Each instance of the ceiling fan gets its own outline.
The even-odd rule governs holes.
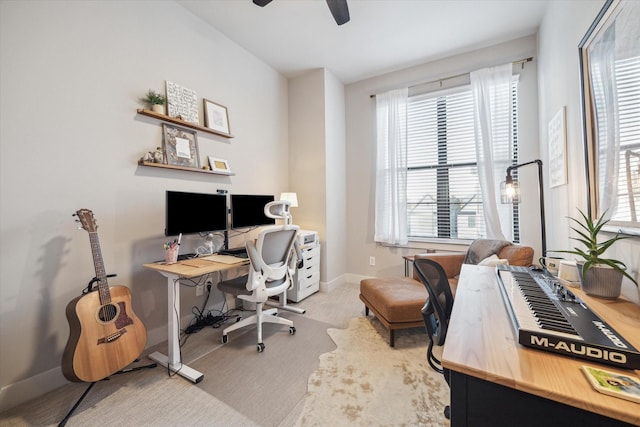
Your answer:
[[[348,10],[347,0],[326,0],[329,8],[338,26],[350,21],[349,8]],[[273,0],[253,0],[253,3],[261,7],[263,7],[270,3]]]

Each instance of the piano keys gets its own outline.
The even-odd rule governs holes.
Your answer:
[[[588,308],[586,304],[552,277],[538,271],[534,271],[525,267],[501,266],[496,268],[501,293],[518,338],[519,344],[529,347],[553,352],[567,356],[627,369],[640,369],[640,353],[601,318]]]

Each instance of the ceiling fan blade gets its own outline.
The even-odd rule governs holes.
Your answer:
[[[347,0],[326,0],[330,10],[338,26],[347,22],[349,22],[350,18]]]
[[[273,0],[253,0],[253,3],[261,7],[263,7],[270,3]]]

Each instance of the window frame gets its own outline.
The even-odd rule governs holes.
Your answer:
[[[444,226],[449,235],[443,236],[438,215],[436,213],[436,228],[437,236],[426,236],[410,235],[411,229],[406,230],[409,242],[454,243],[467,243],[478,237],[451,237],[451,215],[444,215],[445,219]],[[511,133],[511,158],[512,164],[518,164],[518,86],[519,76],[514,73],[512,83]],[[446,136],[442,139],[441,129],[438,129],[438,135],[437,139],[439,156],[436,163],[417,166],[407,166],[407,173],[418,170],[436,169],[449,171],[456,168],[473,166],[477,167],[477,156],[473,147],[475,161],[451,164],[446,160],[440,164],[442,145],[446,148]],[[408,104],[410,104],[412,98],[428,96],[430,98],[444,97],[471,90],[469,82],[465,82],[440,90],[425,91],[418,93],[409,93]],[[518,244],[520,240],[520,216],[519,205],[515,204],[513,208],[513,241]],[[438,178],[447,179],[447,188],[443,190],[437,182],[436,194],[442,191],[450,192],[450,175],[447,173]],[[437,212],[441,211],[441,199],[438,194],[437,201]],[[411,224],[411,213],[407,210],[407,225]],[[446,205],[447,209],[442,209],[451,213],[451,199]],[[486,232],[484,228],[482,237],[486,237]],[[517,170],[513,174],[517,180]],[[409,124],[406,132],[410,133]],[[442,125],[446,127],[446,120]]]

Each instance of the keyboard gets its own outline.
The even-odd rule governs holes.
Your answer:
[[[248,258],[246,247],[242,247],[238,248],[234,248],[225,250],[220,250],[218,253],[221,255],[228,255],[240,258]]]
[[[640,353],[616,331],[596,314],[581,300],[557,281],[556,277],[550,277],[543,272],[533,271],[527,267],[507,266],[497,266],[499,287],[518,338],[519,344],[568,356],[628,369],[640,369]]]

